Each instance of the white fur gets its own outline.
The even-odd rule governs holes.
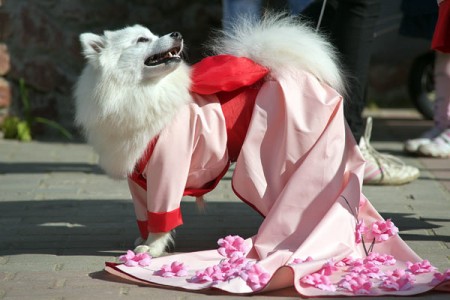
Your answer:
[[[149,253],[153,257],[158,257],[165,253],[165,251],[168,245],[173,244],[174,241],[170,232],[165,233],[150,233],[146,241],[141,240],[143,239],[138,238],[135,243],[136,247],[134,250],[135,253]]]
[[[77,83],[75,91],[76,105],[76,123],[81,126],[87,137],[88,141],[99,155],[100,166],[112,177],[123,178],[131,172],[151,139],[161,131],[172,119],[180,107],[191,100],[189,89],[191,83],[189,69],[183,62],[166,66],[150,67],[142,65],[146,58],[165,49],[172,47],[173,41],[169,36],[157,37],[144,27],[137,25],[116,31],[108,31],[101,35],[86,33],[80,36],[84,54],[88,62]],[[336,60],[336,56],[330,44],[308,26],[298,23],[294,18],[273,15],[265,17],[259,24],[244,18],[231,33],[223,33],[220,39],[216,40],[212,47],[216,54],[229,54],[247,57],[268,68],[275,74],[294,68],[308,71],[340,92],[344,91],[343,79]],[[172,240],[170,232],[166,233],[153,233],[134,250],[138,252],[149,252],[153,256],[160,256]],[[137,43],[138,37],[147,37],[149,43]]]
[[[154,40],[150,44],[155,44],[161,39],[154,35],[148,30],[138,25],[113,32],[105,32],[105,36],[98,36],[91,34],[82,34],[81,38],[84,49],[84,53],[89,62],[84,69],[78,81],[75,89],[76,109],[76,123],[81,126],[87,137],[88,141],[99,155],[99,162],[102,168],[111,176],[115,178],[123,178],[131,173],[136,163],[143,153],[149,141],[163,129],[176,113],[179,107],[191,100],[189,92],[190,82],[190,73],[188,67],[183,63],[173,70],[148,70],[142,66],[146,57],[161,50],[159,47],[153,48],[136,44],[136,39],[141,36],[146,36]],[[152,72],[157,72],[161,76],[152,77]]]
[[[338,64],[335,50],[327,40],[306,24],[294,17],[284,16],[284,14],[269,14],[264,16],[260,22],[248,16],[242,17],[233,27],[230,32],[222,32],[210,47],[215,54],[220,54],[224,53],[239,56],[247,57],[261,65],[268,67],[273,73],[278,74],[290,69],[298,69],[305,70],[316,76],[319,80],[326,83],[341,93],[346,93],[341,69]]]

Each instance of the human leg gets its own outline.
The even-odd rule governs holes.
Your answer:
[[[339,51],[344,66],[349,74],[349,81],[347,93],[347,100],[345,108],[345,116],[348,123],[356,140],[359,141],[362,135],[364,127],[362,112],[365,106],[366,102],[365,96],[369,66],[375,26],[379,15],[380,1],[376,0],[341,0],[338,5],[335,15],[333,30],[331,33],[331,39]]]
[[[344,112],[347,121],[355,139],[359,142],[359,147],[366,161],[364,184],[390,185],[405,184],[419,177],[419,170],[414,167],[405,165],[401,160],[391,155],[380,153],[373,148],[370,143],[371,128],[372,120],[368,118],[364,135],[364,123],[362,113],[366,103],[366,87],[374,32],[380,9],[380,0],[340,0],[337,6],[331,38],[342,56],[342,61],[349,74],[349,80],[347,94],[347,101]]]
[[[422,155],[434,157],[450,157],[450,54],[437,52],[436,54],[435,71],[434,77],[435,79],[435,89],[436,97],[434,111],[434,117],[435,127],[440,131],[439,135],[435,136],[427,143],[425,143],[418,148],[417,152]]]

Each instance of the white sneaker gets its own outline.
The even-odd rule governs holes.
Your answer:
[[[420,136],[419,138],[407,140],[404,144],[404,151],[411,154],[417,154],[420,147],[423,145],[429,144],[432,140],[441,134],[443,130],[437,127],[433,127],[427,131]]]
[[[370,144],[370,140],[372,128],[372,117],[367,117],[366,126],[364,136],[360,139],[359,147],[363,156],[366,161],[366,166],[365,166],[363,183],[367,185],[399,185],[411,182],[417,178],[420,173],[418,169],[411,166],[405,165],[403,161],[398,158],[388,154],[378,153]]]
[[[446,129],[429,143],[419,146],[418,153],[425,156],[440,158],[445,158],[450,157],[450,129]]]

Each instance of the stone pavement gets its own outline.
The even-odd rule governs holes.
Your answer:
[[[112,261],[131,247],[137,233],[132,206],[126,183],[107,178],[96,165],[96,157],[89,146],[82,143],[40,142],[22,143],[0,139],[0,299],[206,299],[247,299],[248,296],[225,295],[211,292],[197,293],[137,285],[120,280],[102,271],[105,261]],[[423,159],[403,156],[400,140],[416,136],[432,123],[420,119],[414,111],[390,110],[374,114],[373,146],[401,157],[408,163],[421,168],[421,175],[418,180],[408,185],[394,187],[364,187],[363,191],[385,218],[391,218],[400,229],[400,234],[419,255],[429,260],[442,271],[450,267],[450,159]],[[245,237],[253,235],[261,221],[260,216],[235,198],[229,188],[230,172],[222,181],[217,189],[207,197],[206,214],[199,213],[191,199],[187,198],[183,205],[185,224],[177,232],[176,252],[215,248],[217,239],[228,234],[238,234]],[[298,299],[291,289],[251,297],[251,299]],[[448,299],[448,294],[428,293],[415,298],[426,299]],[[394,297],[380,297],[388,300]]]

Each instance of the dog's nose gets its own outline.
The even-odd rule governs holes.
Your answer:
[[[175,38],[173,39],[181,40],[182,38],[182,37],[181,33],[177,32],[172,32],[170,35],[170,37]]]

